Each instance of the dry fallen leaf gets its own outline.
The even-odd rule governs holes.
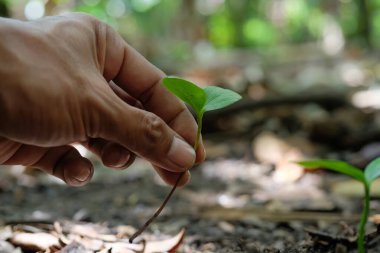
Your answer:
[[[380,214],[376,214],[372,215],[369,219],[370,221],[376,225],[380,225]]]
[[[274,181],[278,183],[293,183],[299,179],[303,175],[304,169],[300,166],[294,163],[294,161],[305,160],[305,153],[310,149],[307,142],[303,142],[297,138],[292,138],[284,139],[271,132],[263,132],[253,140],[252,147],[253,154],[260,162],[275,165],[276,170],[273,176]]]
[[[12,244],[13,244],[22,248],[23,249],[31,251],[43,251],[51,247],[57,247],[59,246],[59,242],[58,238],[52,235],[52,234],[40,232],[38,233],[33,233],[17,232],[15,233],[14,233],[11,239]]]
[[[173,253],[177,251],[183,241],[185,234],[185,229],[182,229],[177,235],[171,238],[165,240],[155,241],[146,241],[144,246],[144,243],[135,244],[127,242],[105,243],[106,248],[112,248],[112,252],[128,253],[131,252],[153,253],[157,253],[166,252]]]
[[[173,253],[177,251],[183,241],[186,231],[185,229],[181,229],[181,231],[175,236],[169,239],[168,239],[161,241],[153,241],[147,242],[145,248],[144,253],[151,253],[166,252]]]

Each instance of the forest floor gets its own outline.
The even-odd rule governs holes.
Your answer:
[[[222,83],[225,87],[234,88],[243,94],[245,99],[240,103],[228,109],[206,115],[204,125],[204,139],[208,156],[207,161],[192,170],[192,180],[185,188],[178,189],[160,217],[132,244],[127,243],[128,237],[151,216],[164,199],[170,189],[161,182],[147,163],[138,159],[133,166],[125,171],[114,171],[105,168],[91,155],[96,167],[95,179],[85,187],[71,188],[48,176],[18,167],[0,169],[0,252],[133,252],[194,252],[341,253],[356,253],[357,226],[360,218],[363,192],[361,185],[345,176],[323,171],[307,171],[291,162],[311,158],[340,159],[362,168],[375,157],[380,156],[380,104],[370,98],[379,93],[370,85],[378,83],[380,69],[374,56],[363,57],[353,53],[337,58],[322,58],[308,54],[307,61],[296,58],[303,56],[299,48],[292,54],[297,62],[272,64],[245,62],[243,54],[236,63],[229,57],[230,65],[207,70],[193,70],[179,75],[209,83]],[[380,180],[373,184],[370,217],[367,228],[368,240],[368,253],[380,253]],[[244,86],[233,86],[241,82]]]
[[[345,252],[355,252],[355,239],[361,204],[360,198],[351,194],[358,194],[358,190],[350,191],[344,188],[356,188],[353,182],[344,177],[331,174],[305,174],[293,184],[277,183],[272,178],[273,169],[237,160],[212,161],[194,170],[191,183],[186,187],[178,190],[160,217],[134,244],[139,245],[143,239],[150,241],[163,241],[175,237],[182,229],[186,230],[183,240],[179,239],[161,247],[174,247],[180,243],[179,252],[306,252],[310,253]],[[154,212],[170,189],[166,186],[157,184],[158,180],[148,168],[141,169],[146,163],[138,162],[139,166],[132,167],[130,171],[120,172],[110,172],[101,168],[93,183],[81,188],[73,188],[43,180],[36,181],[28,175],[18,176],[19,183],[2,180],[0,216],[3,226],[0,230],[0,252],[16,252],[17,245],[24,249],[33,249],[33,242],[46,239],[31,238],[25,242],[17,240],[17,233],[24,232],[39,234],[39,232],[52,233],[55,223],[59,222],[64,227],[78,225],[85,234],[76,242],[82,242],[83,248],[61,252],[99,252],[107,246],[99,246],[99,241],[105,240],[100,235],[119,234],[123,230],[123,237],[114,238],[127,238]],[[380,235],[371,221],[367,233],[372,234],[369,253],[380,252]],[[372,200],[372,216],[380,209],[380,201]],[[80,241],[93,232],[98,240],[90,242]],[[156,251],[141,251],[144,252],[167,252],[162,248],[155,248]],[[69,239],[75,229],[65,233]],[[141,252],[139,251],[108,251],[112,252]],[[19,182],[22,177],[24,182]]]

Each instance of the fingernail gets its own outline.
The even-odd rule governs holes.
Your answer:
[[[127,163],[129,159],[130,155],[127,151],[120,147],[115,145],[110,145],[106,147],[105,148],[102,155],[102,160],[104,164],[105,165],[109,167],[119,168],[124,167]]]
[[[82,161],[84,162],[76,167],[78,167],[75,171],[74,175],[72,177],[80,182],[84,182],[88,180],[92,173],[92,165],[90,162],[84,161]]]
[[[182,168],[189,168],[194,165],[196,155],[194,149],[188,144],[184,141],[176,137],[174,137],[170,149],[168,153],[168,158],[174,163],[178,166]]]

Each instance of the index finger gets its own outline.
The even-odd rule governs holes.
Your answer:
[[[107,81],[113,80],[116,84],[129,94],[141,102],[146,110],[152,112],[160,117],[175,131],[191,144],[194,144],[196,136],[197,125],[192,115],[185,105],[165,88],[161,83],[161,81],[165,74],[147,60],[133,48],[129,45],[111,28],[106,25],[105,48],[103,75]],[[205,155],[202,143],[197,151],[197,162],[203,161]]]
[[[124,41],[111,27],[107,29],[105,57],[104,58],[104,69],[103,74],[107,81],[113,80],[116,84],[129,94],[142,103],[145,109],[158,115],[166,122],[170,122],[178,114],[186,109],[184,105],[164,88],[160,83],[165,74],[147,60],[133,48]]]

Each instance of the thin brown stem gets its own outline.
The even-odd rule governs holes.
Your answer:
[[[151,217],[147,220],[143,226],[130,237],[129,242],[132,243],[134,239],[144,232],[149,225],[157,218],[165,207],[168,202],[175,191],[178,185],[182,178],[188,170],[186,170],[179,175],[174,185],[169,193],[161,205]],[[202,122],[203,112],[197,117],[198,126],[195,143],[193,147],[195,151],[196,151],[199,145],[202,126]]]
[[[185,171],[180,174],[171,190],[161,205],[157,210],[151,217],[150,219],[146,221],[144,225],[130,237],[129,241],[131,244],[136,237],[137,237],[146,230],[146,229],[160,214],[168,202],[175,191],[181,179],[184,175],[187,172]]]

